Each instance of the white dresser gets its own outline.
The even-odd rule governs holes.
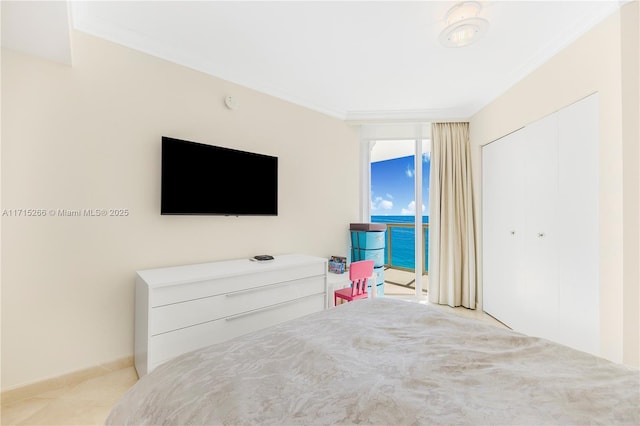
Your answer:
[[[277,256],[272,261],[260,262],[243,259],[138,271],[136,281],[135,316],[135,366],[140,378],[164,362],[180,354],[321,310],[326,309],[327,279],[327,260],[320,257],[293,254]]]

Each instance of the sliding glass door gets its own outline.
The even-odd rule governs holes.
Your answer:
[[[365,141],[368,151],[368,189],[369,217],[371,222],[387,224],[387,239],[385,257],[385,296],[425,296],[427,288],[428,258],[428,221],[429,203],[430,145],[428,140],[420,139],[377,139]]]

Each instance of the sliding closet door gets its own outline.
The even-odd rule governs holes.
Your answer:
[[[483,310],[511,327],[519,324],[521,313],[515,301],[523,298],[522,288],[518,285],[522,267],[521,262],[522,241],[520,237],[523,231],[523,207],[524,197],[522,173],[523,165],[523,132],[520,130],[484,146],[482,150],[483,176]]]
[[[549,339],[594,354],[599,354],[599,284],[598,175],[599,108],[597,95],[593,95],[539,120],[483,148],[483,304],[486,311],[517,331]]]
[[[524,208],[525,222],[523,235],[524,279],[522,283],[524,296],[519,303],[522,309],[520,317],[522,321],[517,328],[527,334],[546,337],[555,340],[558,320],[558,276],[559,272],[558,245],[561,238],[558,220],[558,118],[556,114],[552,114],[524,128],[525,143],[523,152],[524,160]]]
[[[559,155],[561,166],[558,177],[561,205],[558,221],[563,233],[559,246],[560,269],[559,273],[559,301],[560,305],[559,318],[562,342],[575,348],[592,353],[599,353],[599,270],[598,181],[599,97],[595,94],[563,109],[558,113]]]

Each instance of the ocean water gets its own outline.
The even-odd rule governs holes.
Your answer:
[[[385,251],[385,264],[393,266],[415,269],[415,256],[414,252],[415,242],[415,233],[413,227],[395,227],[391,226],[386,230],[391,236],[391,251],[388,245]],[[370,220],[374,223],[397,224],[415,224],[415,216],[372,216]],[[425,229],[425,243],[424,252],[428,259],[428,236],[429,228]],[[429,223],[429,216],[422,216],[423,225]],[[391,260],[389,257],[391,253]]]

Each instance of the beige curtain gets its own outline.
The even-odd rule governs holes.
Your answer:
[[[432,134],[430,193],[429,242],[429,301],[433,303],[444,304],[454,307],[461,306],[472,309],[476,309],[476,251],[474,209],[473,204],[468,123],[432,123]]]

